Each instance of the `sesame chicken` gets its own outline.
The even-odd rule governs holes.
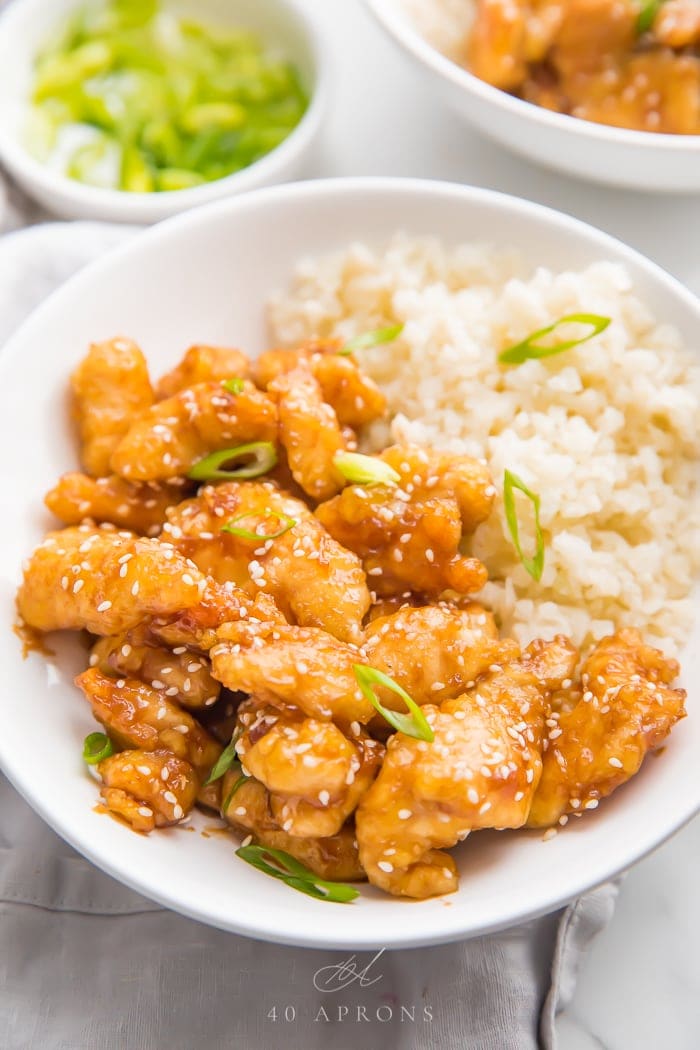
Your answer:
[[[219,382],[199,383],[157,403],[135,418],[114,449],[110,461],[111,470],[123,478],[133,481],[164,481],[189,472],[195,463],[212,452],[260,441],[275,443],[277,436],[277,415],[273,400],[244,380],[244,388],[240,394],[231,393]]]
[[[153,401],[153,392],[144,355],[134,341],[124,338],[117,338],[101,343],[93,344],[71,377],[74,416],[81,440],[81,460],[88,474],[97,477],[109,474],[111,455],[130,425],[132,418],[147,410]]]
[[[100,793],[106,809],[126,822],[136,831],[147,833],[158,827],[165,827],[177,824],[187,816],[196,801],[198,779],[192,766],[186,761],[165,750],[146,752],[139,750],[124,750],[105,759],[97,765],[97,769],[102,781]]]
[[[347,824],[336,834],[324,838],[298,837],[284,831],[275,820],[270,810],[270,796],[264,786],[252,777],[245,780],[231,797],[231,792],[240,776],[236,773],[230,773],[225,776],[222,791],[225,809],[221,814],[232,826],[250,834],[258,844],[287,852],[305,865],[314,873],[324,879],[343,881],[357,881],[367,879],[359,861],[354,829]]]
[[[146,535],[158,535],[166,516],[166,510],[182,500],[185,487],[178,478],[169,483],[155,482],[130,482],[113,474],[97,478],[78,472],[69,472],[61,476],[56,484],[46,495],[44,501],[48,509],[67,525],[79,524],[87,519],[97,523],[111,523],[118,527]]]
[[[658,650],[644,644],[638,632],[632,629],[621,629],[616,634],[601,640],[584,663],[581,678],[584,691],[582,697],[570,711],[562,713],[549,735],[542,776],[529,814],[528,825],[532,827],[550,827],[564,816],[596,808],[600,801],[637,773],[647,753],[659,747],[666,739],[674,724],[685,716],[685,690],[670,687],[679,670],[677,662],[667,658]]]
[[[246,354],[236,349],[204,345],[194,345],[187,350],[183,358],[176,367],[161,377],[156,386],[156,399],[160,401],[172,397],[185,389],[204,382],[220,382],[238,378],[243,379],[248,377],[250,369],[250,361]]]
[[[379,774],[357,809],[356,824],[361,862],[371,883],[395,895],[422,898],[456,891],[458,878],[454,860],[444,851],[480,828],[519,828],[525,823],[541,770],[541,746],[546,706],[546,688],[520,658],[515,643],[503,650],[503,664],[495,664],[469,691],[440,705],[422,708],[436,738],[432,743],[397,733],[388,741],[386,757]]]
[[[372,782],[381,763],[384,747],[359,727],[357,733],[343,732],[332,722],[303,717],[302,713],[288,708],[284,710],[252,704],[243,706],[238,716],[245,729],[237,745],[237,753],[246,770],[266,787],[270,794],[270,811],[283,830],[297,837],[327,837],[338,833]]]

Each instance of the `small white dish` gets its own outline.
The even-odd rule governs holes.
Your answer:
[[[700,193],[700,135],[672,135],[622,129],[579,119],[551,111],[519,99],[482,81],[441,53],[419,33],[408,13],[405,0],[365,0],[367,7],[395,44],[401,48],[437,94],[458,116],[494,140],[532,161],[571,175],[606,184],[639,190]],[[462,0],[466,5],[474,0]]]
[[[312,23],[295,0],[163,0],[163,6],[205,24],[250,28],[270,47],[294,62],[311,101],[300,123],[281,144],[254,164],[232,175],[192,188],[168,192],[132,193],[89,186],[48,168],[30,154],[23,143],[34,57],[55,26],[59,28],[74,10],[84,7],[87,0],[53,0],[48,18],[45,0],[16,0],[0,15],[0,160],[22,188],[54,214],[67,219],[95,219],[140,224],[153,223],[185,210],[234,194],[277,182],[293,180],[303,175],[325,112],[327,97],[328,61]]]
[[[332,251],[355,241],[384,242],[397,230],[442,238],[449,245],[476,240],[514,246],[535,263],[558,269],[583,267],[602,258],[625,264],[640,295],[657,317],[678,327],[689,346],[698,344],[700,302],[674,279],[622,243],[566,215],[493,192],[432,181],[389,179],[342,179],[275,187],[219,202],[154,227],[74,277],[35,312],[0,355],[0,413],[7,438],[0,445],[0,663],[4,673],[0,701],[0,765],[24,797],[57,832],[102,869],[147,896],[203,922],[264,940],[318,947],[397,948],[458,940],[503,928],[554,909],[628,867],[688,821],[700,806],[697,756],[700,751],[700,619],[682,657],[689,715],[675,730],[661,756],[648,758],[640,774],[597,809],[544,843],[540,832],[478,832],[455,852],[462,878],[458,894],[417,903],[392,899],[365,885],[353,905],[327,904],[299,894],[236,859],[231,839],[172,829],[143,837],[93,810],[99,794],[81,759],[83,737],[96,728],[90,710],[71,680],[85,665],[85,651],[75,636],[50,640],[56,654],[51,661],[34,652],[25,660],[12,628],[21,562],[54,523],[41,500],[61,472],[76,468],[77,456],[66,405],[67,378],[90,342],[122,333],[140,342],[155,376],[172,366],[184,349],[195,341],[238,345],[255,354],[266,346],[265,305],[272,291],[285,289],[298,258]],[[216,822],[198,814],[189,826],[199,830]]]

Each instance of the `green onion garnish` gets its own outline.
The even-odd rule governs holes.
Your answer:
[[[651,29],[657,14],[664,0],[642,0],[640,11],[637,18],[636,27],[637,33],[640,35],[647,32]]]
[[[526,570],[535,580],[539,581],[543,572],[544,564],[545,547],[539,519],[540,497],[531,491],[520,478],[509,470],[505,470],[504,477],[504,506],[506,519],[512,540],[521,562]],[[534,510],[535,524],[536,550],[534,557],[530,559],[525,556],[522,550],[519,537],[519,529],[515,505],[514,489],[518,489],[531,501]]]
[[[404,327],[403,323],[370,331],[357,336],[345,343],[344,345],[337,353],[341,356],[347,356],[358,350],[368,349],[378,345],[388,343],[393,341],[400,335]]]
[[[550,357],[586,342],[607,328],[611,322],[611,318],[589,313],[579,313],[564,316],[555,322],[532,333],[523,341],[507,348],[499,354],[498,361],[507,364],[520,364],[528,360]],[[553,345],[545,346],[537,344],[538,339],[549,334],[562,325],[572,323],[591,325],[591,331],[582,337],[562,341]]]
[[[194,464],[187,476],[194,480],[222,480],[242,478],[255,478],[268,472],[277,464],[277,455],[274,445],[270,442],[260,441],[212,453]],[[244,461],[241,466],[223,470],[222,465],[238,460]]]
[[[232,394],[237,395],[243,392],[245,388],[245,385],[243,379],[237,377],[222,381],[222,385],[226,391]]]
[[[242,768],[239,763],[234,763],[231,768],[232,770],[236,767],[241,770],[241,774],[234,783],[224,802],[222,803],[221,812],[224,817],[235,794],[244,782],[249,779],[248,775],[242,773]]]
[[[204,784],[206,786],[214,782],[223,776],[237,761],[236,744],[241,734],[239,730],[235,730],[233,734],[231,740],[227,746],[222,752]]]
[[[333,459],[334,466],[345,479],[354,484],[375,484],[396,485],[400,480],[400,476],[390,465],[375,457],[349,452],[337,452]]]
[[[236,855],[259,870],[283,882],[300,892],[321,900],[342,903],[349,903],[359,896],[359,892],[355,887],[345,884],[323,880],[286,852],[252,844],[238,848]]]
[[[235,517],[227,524],[221,527],[221,531],[226,532],[241,538],[257,541],[266,541],[278,538],[298,524],[298,520],[271,509],[267,509],[260,515],[253,511],[247,511]],[[273,517],[279,520],[282,527],[273,533],[257,532],[236,526],[235,522],[248,518],[261,516],[268,517]]]
[[[90,765],[96,765],[113,754],[114,750],[113,746],[109,738],[106,734],[99,732],[93,732],[86,737],[84,741],[83,754],[84,761]]]
[[[384,719],[398,731],[417,739],[434,742],[434,734],[420,707],[402,687],[390,677],[381,671],[368,665],[354,664],[353,669],[358,684],[364,696]],[[384,686],[400,697],[409,709],[410,715],[402,714],[386,708],[381,703],[374,692],[373,685]]]

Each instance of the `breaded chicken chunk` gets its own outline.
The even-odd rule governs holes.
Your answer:
[[[637,630],[625,628],[599,642],[583,665],[582,682],[583,696],[574,707],[552,720],[542,775],[528,818],[530,827],[547,827],[555,824],[564,816],[596,808],[601,800],[637,773],[647,753],[661,745],[677,721],[685,716],[685,690],[669,688],[679,671],[677,661],[667,658],[658,650],[646,645]]]
[[[81,459],[87,472],[95,477],[110,474],[110,457],[134,418],[149,408],[154,398],[144,354],[131,339],[117,338],[93,345],[71,377],[74,415],[78,426],[81,444]]]
[[[231,792],[240,775],[232,772],[225,776],[222,791],[225,809],[222,814],[228,822],[238,829],[251,833],[255,841],[261,845],[285,851],[302,863],[321,878],[333,881],[357,881],[366,879],[359,861],[354,829],[347,824],[336,835],[320,838],[301,838],[284,831],[275,820],[270,810],[269,795],[264,786],[252,777],[242,782],[231,797]]]
[[[361,625],[370,603],[370,595],[359,557],[336,542],[311,513],[307,506],[268,481],[247,481],[204,486],[196,498],[185,501],[169,511],[164,534],[182,554],[191,559],[202,571],[222,583],[230,580],[253,596],[263,592],[271,595],[287,619],[302,626],[322,627],[341,640],[357,641],[361,633]],[[245,535],[226,532],[228,526],[241,530]]]
[[[182,501],[185,487],[179,478],[170,483],[151,482],[135,483],[127,481],[114,474],[97,478],[78,472],[69,472],[61,476],[55,486],[46,495],[44,501],[48,509],[67,525],[79,524],[86,519],[99,523],[108,523],[145,535],[157,535],[164,521],[166,509]]]
[[[246,381],[241,393],[231,393],[219,382],[199,383],[157,403],[134,419],[112,452],[110,463],[111,470],[130,481],[166,480],[189,472],[196,462],[213,452],[259,441],[275,442],[277,438],[277,413],[272,399]]]
[[[165,827],[179,823],[193,807],[197,796],[198,778],[192,766],[168,750],[146,752],[141,750],[126,750],[102,760],[97,767],[103,785],[100,791],[105,807],[112,813],[124,820],[136,831],[147,833],[158,827]]]
[[[99,668],[104,674],[120,677],[136,678],[158,689],[164,689],[165,695],[172,698],[175,702],[193,710],[214,705],[219,697],[221,685],[211,676],[209,660],[200,654],[194,654],[183,646],[176,647],[177,651],[146,642],[148,631],[142,627],[116,636],[98,639],[91,651],[90,666]]]
[[[187,350],[183,358],[176,367],[161,377],[156,386],[156,399],[161,400],[172,397],[185,389],[204,382],[220,382],[231,379],[247,378],[250,370],[250,361],[246,354],[237,349],[203,345],[194,345]]]

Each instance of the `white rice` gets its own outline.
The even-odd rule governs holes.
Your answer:
[[[493,515],[476,532],[470,547],[488,566],[490,580],[480,598],[497,613],[504,632],[524,641],[562,631],[584,646],[622,625],[635,625],[671,652],[682,646],[692,622],[691,581],[700,564],[700,519],[697,490],[697,458],[700,453],[700,369],[674,329],[657,323],[634,292],[624,267],[602,260],[579,272],[529,271],[513,252],[482,245],[466,245],[449,250],[436,241],[397,236],[381,251],[359,244],[324,259],[300,261],[289,291],[272,302],[269,315],[275,340],[289,345],[311,336],[350,336],[399,321],[405,326],[398,341],[362,352],[362,365],[386,392],[394,422],[373,426],[367,440],[376,449],[389,441],[412,442],[486,458],[499,493]],[[501,497],[504,469],[514,471],[541,499],[540,517],[546,540],[545,568],[539,583],[530,578],[518,559],[505,521]],[[561,317],[579,311],[612,317],[610,327],[594,339],[557,356],[508,368],[496,362],[499,351]],[[517,500],[523,550],[534,551],[534,519],[526,499]]]
[[[399,5],[417,31],[429,43],[447,57],[458,63],[464,64],[466,42],[473,21],[475,10],[473,0],[401,0]]]

